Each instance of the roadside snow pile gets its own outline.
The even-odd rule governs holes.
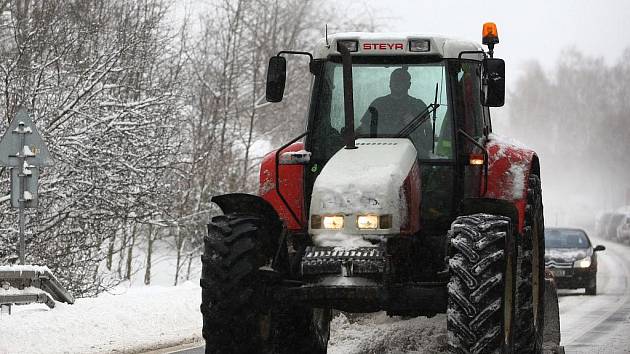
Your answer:
[[[446,317],[443,313],[432,318],[419,317],[405,320],[398,317],[389,318],[383,311],[373,314],[351,315],[339,314],[331,321],[331,335],[328,352],[334,354],[411,353],[424,354],[447,353]]]
[[[0,316],[0,353],[89,353],[113,351],[122,352],[135,352],[172,346],[183,343],[201,340],[200,290],[198,286],[190,281],[180,286],[174,287],[151,286],[147,287],[120,287],[94,298],[78,298],[73,306],[56,302],[56,308],[49,309],[44,305],[13,306],[13,314]]]
[[[21,271],[23,272],[28,271],[37,272],[42,274],[46,272],[50,272],[50,270],[47,266],[29,265],[3,265],[1,266],[0,267],[0,271]]]

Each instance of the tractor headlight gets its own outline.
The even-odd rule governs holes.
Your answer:
[[[321,225],[322,225],[324,229],[342,229],[344,224],[344,217],[341,215],[334,215],[332,216],[322,216],[321,218],[322,222]]]
[[[358,215],[357,218],[357,228],[363,230],[388,229],[392,227],[392,215]]]
[[[377,229],[379,224],[379,217],[376,215],[361,215],[357,216],[357,227],[360,229]]]
[[[588,257],[584,258],[574,262],[573,266],[577,268],[587,268],[591,266],[591,257]]]

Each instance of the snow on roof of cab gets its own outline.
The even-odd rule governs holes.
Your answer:
[[[457,58],[460,52],[465,51],[479,51],[483,50],[481,45],[472,41],[463,39],[447,37],[440,35],[433,34],[407,33],[380,33],[358,32],[348,32],[328,35],[328,46],[326,43],[326,37],[321,39],[314,50],[314,57],[322,59],[326,58],[331,55],[339,55],[336,44],[338,40],[356,40],[359,42],[358,51],[351,54],[354,55],[429,55],[440,56],[444,58]],[[426,39],[430,41],[430,51],[426,52],[411,52],[409,49],[409,40],[413,39]],[[463,57],[471,59],[482,59],[481,53],[478,55],[468,55]]]

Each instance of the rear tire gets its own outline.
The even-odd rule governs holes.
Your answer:
[[[528,182],[527,199],[524,233],[520,240],[517,303],[517,319],[515,323],[516,353],[538,353],[542,351],[544,323],[544,226],[541,185],[539,176],[531,175]]]
[[[447,322],[449,353],[511,353],[513,349],[513,326],[515,293],[516,251],[511,235],[511,227],[509,218],[486,214],[474,214],[474,215],[458,217],[453,223],[449,232],[451,252],[452,256],[449,261],[451,277],[448,286]]]
[[[206,353],[325,353],[329,334],[330,310],[316,310],[308,307],[274,302],[271,297],[273,286],[261,276],[260,267],[270,265],[279,244],[279,235],[271,235],[267,229],[265,220],[257,216],[238,214],[214,217],[208,227],[208,236],[204,238],[204,254],[202,258],[202,276],[201,280],[203,325],[202,333],[206,343]]]

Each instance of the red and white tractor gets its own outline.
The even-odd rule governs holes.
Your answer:
[[[283,51],[270,59],[267,77],[267,101],[281,101],[286,81],[286,55],[308,55],[313,79],[306,132],[265,157],[260,168],[260,195],[232,194],[213,197],[225,215],[213,217],[205,243],[201,284],[202,292],[203,333],[208,353],[326,353],[332,309],[351,312],[385,311],[391,316],[430,316],[446,312],[449,353],[533,353],[542,351],[544,280],[544,228],[539,159],[534,151],[493,135],[489,108],[504,105],[505,61],[493,57],[494,45],[499,42],[495,25],[484,24],[483,41],[489,51],[470,41],[418,34],[342,33],[325,37],[312,53]]]

